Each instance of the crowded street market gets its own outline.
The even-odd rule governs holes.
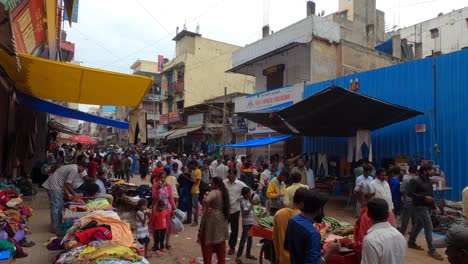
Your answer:
[[[468,185],[466,97],[468,78],[468,7],[450,2],[444,15],[439,0],[389,8],[374,0],[337,1],[330,14],[316,11],[316,2],[306,1],[307,17],[295,16],[293,4],[270,4],[298,22],[281,24],[281,30],[269,29],[270,0],[263,1],[263,6],[250,2],[220,1],[206,10],[181,0],[163,4],[183,12],[200,11],[200,15],[180,26],[171,21],[181,12],[168,12],[172,18],[159,21],[164,5],[158,1],[137,0],[133,3],[83,0],[0,0],[0,263],[117,264],[177,263],[188,264],[262,263],[285,264],[335,264],[468,263]],[[426,5],[426,12],[417,12],[406,27],[390,26],[384,16],[416,5]],[[264,21],[258,38],[246,46],[234,31],[248,31],[258,14],[247,12],[263,8]],[[220,8],[233,12],[219,12],[227,17],[207,22],[206,32],[237,45],[202,36],[198,21]],[[114,50],[138,48],[144,42],[131,32],[160,38],[127,56],[115,55]],[[220,30],[207,25],[228,24],[244,11],[247,22]],[[101,13],[103,25],[84,26]],[[104,37],[112,33],[115,46],[106,47]],[[437,17],[425,16],[430,10],[440,12]],[[96,47],[113,56],[104,59]],[[174,33],[162,26],[174,23]],[[125,70],[113,66],[116,62],[125,65]],[[154,46],[166,55],[155,55]],[[321,0],[320,8],[332,9]],[[156,22],[158,30],[148,25]]]

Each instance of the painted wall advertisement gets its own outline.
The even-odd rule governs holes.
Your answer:
[[[41,45],[45,41],[44,18],[44,13],[42,0],[14,0],[10,1],[6,1],[6,5],[11,14],[12,26],[16,44],[17,51],[22,53],[33,54]]]
[[[258,110],[262,110],[270,108],[280,108],[288,106],[298,102],[302,100],[303,83],[289,86],[273,90],[267,91],[238,98],[235,101],[235,112],[246,112]],[[260,124],[252,122],[247,120],[247,128],[249,134],[265,133],[269,133],[276,132],[271,129]]]

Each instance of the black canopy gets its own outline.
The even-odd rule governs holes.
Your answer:
[[[288,134],[299,134],[309,136],[327,136],[344,137],[355,136],[358,129],[370,130],[374,130],[423,114],[421,112],[410,109],[347,90],[337,86],[332,86],[293,105],[277,111],[267,110],[263,111],[243,112],[237,114],[244,117],[249,120],[263,125],[281,133]]]

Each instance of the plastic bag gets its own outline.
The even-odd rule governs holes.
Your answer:
[[[183,231],[184,230],[184,226],[182,222],[178,217],[173,217],[171,220],[171,234],[177,234]]]
[[[177,218],[182,222],[185,220],[186,215],[187,214],[179,209],[176,209],[174,213]]]

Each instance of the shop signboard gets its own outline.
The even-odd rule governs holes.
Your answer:
[[[168,114],[163,114],[159,116],[161,117],[160,118],[159,123],[162,124],[168,124]]]
[[[187,118],[187,124],[188,126],[201,125],[204,123],[204,114],[202,113],[197,114],[189,115]]]
[[[16,44],[17,51],[22,53],[33,54],[44,43],[45,39],[44,19],[43,0],[12,0],[6,2],[6,5],[11,14],[12,26]]]
[[[175,112],[170,112],[169,115],[169,123],[174,123],[180,121],[180,116],[178,111],[173,111]]]
[[[242,117],[236,115],[231,117],[231,127],[232,133],[237,134],[243,134],[248,132],[247,127],[246,120]]]
[[[236,98],[235,103],[235,112],[246,112],[271,108],[291,105],[302,100],[303,84],[297,84],[281,88],[258,93],[242,97]],[[260,124],[255,123],[250,121],[247,121],[248,134],[269,133],[276,132],[271,129]]]

